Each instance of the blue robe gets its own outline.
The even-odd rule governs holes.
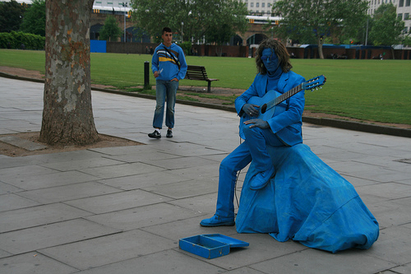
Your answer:
[[[249,189],[250,178],[256,173],[256,169],[252,162],[246,176],[242,190],[239,209],[236,220],[236,228],[239,233],[268,233],[278,241],[283,242],[291,239],[309,247],[334,252],[352,248],[369,249],[378,238],[379,234],[379,227],[378,222],[362,201],[352,185],[313,153],[308,146],[301,144],[291,147],[267,147],[276,171],[275,176],[263,190],[253,191]]]

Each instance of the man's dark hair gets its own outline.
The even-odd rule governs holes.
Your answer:
[[[166,32],[172,32],[171,28],[167,27],[164,27],[162,31],[162,35],[163,34]]]
[[[268,73],[261,59],[262,53],[265,48],[269,48],[273,49],[279,60],[279,64],[284,72],[288,72],[291,70],[292,66],[290,62],[290,57],[285,45],[280,41],[275,39],[269,38],[262,41],[257,50],[256,59],[255,57],[256,62],[256,66],[259,73],[264,74]]]

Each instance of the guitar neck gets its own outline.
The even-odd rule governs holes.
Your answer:
[[[293,88],[274,99],[264,104],[261,108],[261,113],[265,113],[268,110],[272,108],[301,91],[306,89],[310,89],[312,90],[315,88],[324,84],[326,79],[324,75],[322,75],[311,79]]]
[[[293,88],[279,96],[274,100],[274,106],[279,104],[285,100],[291,97],[302,90],[302,85],[304,84],[301,84]]]

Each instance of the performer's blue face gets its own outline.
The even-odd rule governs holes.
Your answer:
[[[261,59],[264,64],[264,65],[269,73],[274,73],[277,69],[279,65],[278,62],[279,60],[273,49],[269,48],[265,48],[262,53]]]

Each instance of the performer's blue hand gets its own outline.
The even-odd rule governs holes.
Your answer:
[[[262,129],[266,129],[270,127],[267,121],[265,121],[261,119],[252,119],[244,122],[244,124],[249,125],[250,125],[250,128],[257,127],[261,128]]]
[[[258,105],[250,104],[244,104],[242,108],[242,109],[247,115],[252,116],[258,116],[259,114],[259,107]]]

